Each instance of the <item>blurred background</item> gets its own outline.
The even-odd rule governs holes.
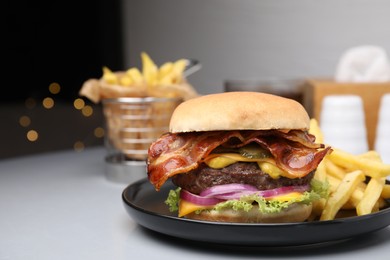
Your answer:
[[[49,2],[37,1],[3,1],[5,33],[2,54],[5,69],[3,73],[0,100],[0,158],[67,149],[82,150],[89,147],[103,144],[104,124],[100,105],[80,97],[78,93],[84,81],[90,78],[99,78],[102,74],[102,67],[106,66],[113,70],[124,70],[133,66],[140,67],[140,52],[146,51],[158,65],[182,58],[193,58],[200,61],[202,69],[189,77],[189,81],[199,93],[204,94],[224,91],[224,81],[232,79],[287,78],[295,79],[314,78],[332,78],[340,57],[346,49],[360,45],[380,45],[390,52],[390,15],[390,0],[337,0],[321,1],[299,0],[247,0],[243,1],[225,0],[165,0],[146,0],[74,1],[54,0]]]
[[[103,65],[116,70],[123,68],[123,41],[121,7],[121,0],[105,1],[99,0],[73,1],[53,0],[55,1],[4,1],[3,6],[5,21],[5,34],[2,38],[6,45],[2,49],[3,74],[0,101],[0,158],[66,149],[82,150],[90,146],[103,145],[103,119],[100,105],[91,103],[86,99],[80,99],[78,93],[84,81],[90,78],[100,78]]]

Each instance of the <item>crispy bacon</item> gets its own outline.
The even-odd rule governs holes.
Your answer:
[[[167,133],[152,144],[149,149],[148,166],[148,177],[150,182],[154,185],[157,190],[171,177],[177,174],[184,173],[197,168],[204,160],[216,147],[221,146],[232,148],[240,147],[252,142],[255,142],[269,150],[273,156],[278,167],[282,169],[288,173],[290,178],[300,178],[315,170],[325,155],[330,151],[330,147],[325,148],[320,144],[314,143],[315,139],[314,136],[299,130],[292,130],[288,132],[284,132],[275,130],[262,131],[225,131],[203,132],[196,132],[176,134]]]

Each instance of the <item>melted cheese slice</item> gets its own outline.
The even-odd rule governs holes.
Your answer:
[[[302,193],[298,192],[293,192],[289,193],[272,197],[267,199],[270,200],[275,200],[283,202],[288,201],[295,199],[297,199],[302,196]]]
[[[211,208],[215,207],[213,206],[215,205],[208,206],[200,205],[192,203],[183,199],[180,199],[179,204],[178,217],[181,217],[191,213],[195,211],[200,210]]]
[[[287,176],[289,175],[275,165],[276,164],[273,158],[248,158],[235,153],[224,153],[222,154],[212,154],[205,159],[205,162],[210,168],[219,169],[223,168],[237,162],[257,162],[261,170],[269,175],[273,178],[276,179],[282,176]]]

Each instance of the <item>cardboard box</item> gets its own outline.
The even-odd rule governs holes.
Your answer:
[[[311,118],[316,118],[320,122],[321,107],[323,98],[328,95],[336,95],[351,94],[360,96],[363,99],[367,132],[367,137],[369,149],[374,149],[376,130],[378,119],[378,113],[380,106],[381,97],[386,93],[390,93],[390,82],[382,83],[341,83],[325,79],[307,79],[303,87],[304,95],[304,99],[303,103]]]

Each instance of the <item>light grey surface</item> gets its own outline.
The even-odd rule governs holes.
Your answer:
[[[369,44],[382,46],[390,53],[390,0],[333,0],[323,1],[301,0],[247,0],[243,1],[231,0],[168,0],[164,1],[154,0],[122,0],[123,12],[124,57],[126,66],[140,65],[139,52],[146,51],[159,64],[166,61],[181,58],[196,58],[204,65],[200,71],[189,77],[190,82],[203,94],[223,91],[223,81],[229,79],[275,77],[291,78],[312,77],[333,77],[340,57],[348,48]]]
[[[149,231],[137,225],[127,214],[122,203],[121,194],[126,185],[108,181],[104,176],[104,160],[105,152],[103,148],[95,148],[79,153],[71,151],[66,151],[5,160],[0,160],[0,260],[38,259],[42,260],[61,259],[117,259],[206,259],[253,259],[280,259],[285,258],[294,259],[360,259],[364,258],[381,259],[390,253],[390,227],[386,228],[378,232],[346,242],[330,245],[326,247],[309,247],[284,249],[244,248],[184,241]]]

